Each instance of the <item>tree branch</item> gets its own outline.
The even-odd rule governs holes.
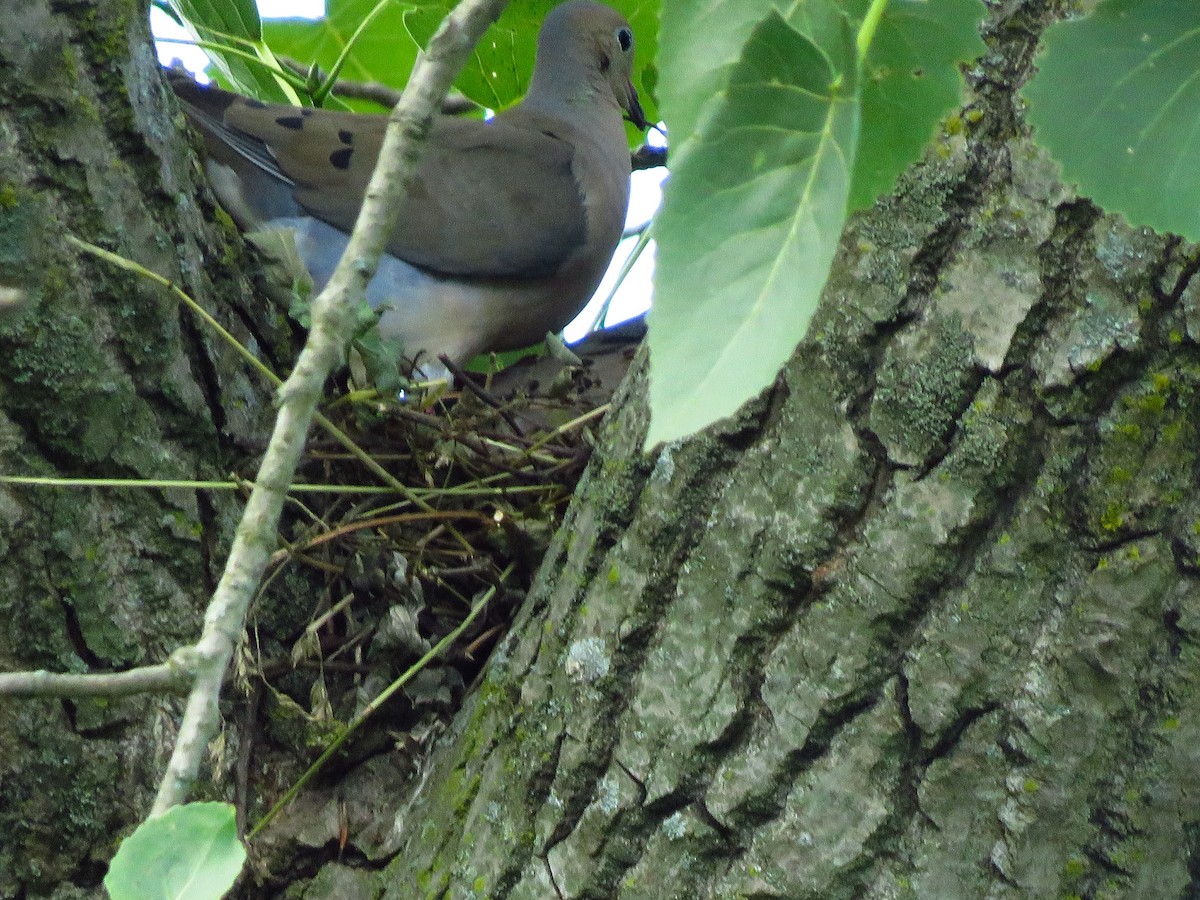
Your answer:
[[[330,94],[340,98],[358,99],[374,103],[386,109],[392,109],[400,100],[402,92],[386,84],[373,81],[367,82],[338,78],[333,85]],[[445,115],[460,115],[481,110],[480,106],[462,94],[451,93],[444,98],[440,105],[441,113]],[[278,61],[287,69],[302,78],[308,78],[311,66],[287,56],[278,56]]]
[[[312,327],[294,370],[280,390],[280,410],[259,474],[236,534],[227,565],[205,617],[204,633],[196,647],[201,663],[180,727],[178,739],[150,815],[157,816],[184,800],[198,772],[200,761],[219,723],[218,700],[222,678],[242,630],[246,611],[275,544],[278,518],[326,378],[341,359],[353,325],[355,309],[377,267],[391,224],[391,211],[398,206],[414,173],[423,143],[442,100],[476,42],[504,8],[506,0],[464,0],[446,18],[417,63],[400,101],[392,112],[380,156],[349,243],[328,285],[313,302]]]
[[[75,697],[88,696],[119,697],[151,692],[160,693],[186,694],[196,669],[193,649],[188,647],[176,651],[168,662],[115,673],[66,674],[49,672],[44,670],[7,673],[0,673],[0,696],[41,697]]]

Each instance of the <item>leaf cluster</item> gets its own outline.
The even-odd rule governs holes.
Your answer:
[[[962,103],[962,70],[985,51],[979,36],[985,6],[975,0],[811,0],[782,7],[768,0],[727,0],[697,7],[681,0],[663,0],[661,104],[673,143],[671,178],[655,233],[659,250],[654,305],[650,318],[652,424],[647,445],[683,437],[727,415],[770,383],[803,337],[823,291],[846,218],[892,189],[900,172],[923,155],[939,121]],[[1200,240],[1200,144],[1194,139],[1200,111],[1200,5],[1169,0],[1104,0],[1086,17],[1051,25],[1043,39],[1038,72],[1024,90],[1035,138],[1062,166],[1065,178],[1109,212],[1124,214],[1130,222]]]
[[[809,0],[784,6],[770,0],[661,0],[661,39],[657,2],[613,1],[633,23],[640,44],[637,79],[653,122],[660,110],[670,133],[672,174],[654,234],[658,252],[650,337],[652,422],[647,445],[678,439],[730,414],[770,382],[804,336],[824,288],[847,217],[892,189],[900,172],[922,156],[941,121],[963,102],[963,68],[986,51],[979,32],[986,10],[981,0]],[[1200,146],[1193,138],[1200,99],[1200,6],[1167,0],[1104,0],[1086,17],[1053,25],[1045,34],[1038,73],[1024,91],[1036,139],[1062,164],[1065,177],[1106,209],[1140,225],[1200,238]],[[308,103],[328,95],[328,77],[302,79],[271,67],[277,55],[294,57],[355,79],[402,84],[417,53],[451,4],[446,0],[403,4],[370,0],[331,0],[326,19],[260,24],[252,0],[164,0],[213,47],[213,60],[238,89],[281,100],[299,84]],[[480,44],[457,86],[478,105],[495,109],[516,102],[529,82],[538,25],[553,2],[513,2]]]

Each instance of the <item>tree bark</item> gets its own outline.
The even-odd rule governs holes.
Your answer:
[[[223,480],[260,442],[271,413],[270,390],[249,375],[241,361],[159,285],[84,254],[66,241],[68,234],[102,246],[182,285],[239,337],[274,362],[290,340],[284,320],[253,300],[229,227],[213,227],[214,207],[201,191],[193,159],[170,110],[142,3],[54,3],[8,3],[0,20],[0,284],[20,294],[0,315],[0,467],[6,475]],[[106,671],[162,661],[174,647],[194,641],[238,511],[232,496],[175,489],[76,489],[2,485],[0,491],[0,664],[5,670]],[[179,705],[164,698],[0,702],[0,898],[96,889],[119,840],[146,813],[171,745]]]
[[[1185,897],[1200,894],[1200,756],[1197,438],[1199,367],[1195,249],[1131,228],[1070,193],[1026,132],[1013,91],[1024,79],[1050,4],[995,4],[987,59],[971,72],[975,95],[892,196],[852,222],[812,332],[773,388],[728,425],[644,456],[645,375],[631,382],[515,625],[418,794],[396,818],[402,849],[385,873],[386,896],[595,897]]]

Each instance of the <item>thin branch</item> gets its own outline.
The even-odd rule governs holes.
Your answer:
[[[186,660],[192,648],[184,648],[175,653],[169,662],[116,673],[97,673],[75,674],[52,673],[45,670],[7,673],[0,673],[0,696],[29,697],[119,697],[145,693],[186,694],[196,668]]]
[[[631,166],[633,171],[638,171],[667,166],[668,158],[668,149],[665,145],[657,147],[645,144],[631,155]]]
[[[389,108],[395,105],[401,92],[381,82],[366,82],[339,80],[334,85],[331,92],[334,96],[349,99],[359,99],[374,103],[382,107]]]
[[[254,486],[252,481],[198,481],[163,479],[77,478],[37,476],[0,475],[0,484],[70,488],[131,488],[157,490],[169,489],[234,491]],[[322,493],[379,495],[396,493],[391,487],[371,485],[350,485],[307,483],[294,483],[288,487],[290,493]],[[428,494],[429,490],[424,488],[424,493]]]
[[[639,260],[652,238],[653,218],[637,233],[638,238],[636,244],[625,260],[611,289],[595,315],[588,329],[588,333],[594,333],[603,329],[605,322],[614,299],[633,267]]]
[[[470,378],[464,369],[445,354],[439,354],[439,361],[452,372],[467,391],[475,396],[486,405],[497,411],[504,420],[518,436],[524,436],[524,432],[510,413],[505,409],[503,404]]]
[[[313,302],[311,331],[291,376],[280,390],[280,410],[259,474],[236,534],[227,565],[207,611],[203,634],[197,646],[202,663],[187,703],[178,738],[150,816],[157,816],[186,799],[207,747],[219,724],[218,699],[223,676],[243,627],[246,611],[273,550],[278,519],[326,378],[339,362],[353,328],[355,311],[378,264],[388,233],[392,211],[398,207],[416,169],[421,149],[443,97],[480,37],[505,7],[505,0],[464,0],[445,19],[415,67],[401,100],[392,113],[381,152],[350,241],[329,283]]]
[[[116,266],[134,272],[167,288],[208,326],[212,329],[252,367],[277,388],[283,388],[284,381],[242,344],[194,299],[171,281],[126,258],[68,234],[65,241],[84,251]],[[330,420],[318,411],[314,416],[315,420],[369,470],[396,491],[419,506],[428,509],[428,504],[413,495],[409,488],[396,479]]]
[[[385,109],[392,109],[398,102],[403,92],[383,83],[374,81],[366,82],[340,78],[334,83],[330,93],[334,96],[346,99],[358,99],[374,103]],[[480,111],[483,107],[461,94],[454,92],[447,95],[440,107],[443,115],[459,115]],[[285,68],[302,79],[307,79],[311,66],[285,55],[277,58]]]

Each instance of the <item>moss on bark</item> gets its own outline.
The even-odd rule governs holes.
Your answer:
[[[1193,790],[1198,723],[1196,459],[1198,431],[1193,265],[1188,247],[1125,227],[1069,193],[1024,133],[1011,90],[1023,78],[1044,7],[1031,4],[988,25],[993,52],[980,72],[972,108],[888,198],[851,224],[813,331],[777,385],[733,422],[642,458],[644,381],[630,384],[527,605],[424,791],[405,811],[407,843],[387,873],[390,897],[422,895],[542,897],[1172,897],[1194,892],[1200,803]]]
[[[187,147],[171,120],[142,4],[130,2],[85,5],[32,2],[6,7],[0,44],[0,283],[23,292],[21,302],[0,314],[0,454],[5,474],[184,479],[223,476],[270,413],[269,394],[251,381],[236,356],[200,330],[166,290],[79,252],[64,240],[68,234],[101,245],[182,285],[245,340],[254,341],[234,311],[254,309],[244,278],[236,269],[206,266],[220,237],[203,222]],[[0,491],[0,658],[4,669],[109,670],[162,660],[174,646],[193,640],[237,507],[228,499],[179,490],[103,491],[5,486]],[[0,712],[0,896],[40,896],[60,891],[95,892],[119,837],[144,816],[170,746],[175,705],[156,698],[103,701],[6,701]],[[270,326],[257,332],[260,349],[275,345]]]

